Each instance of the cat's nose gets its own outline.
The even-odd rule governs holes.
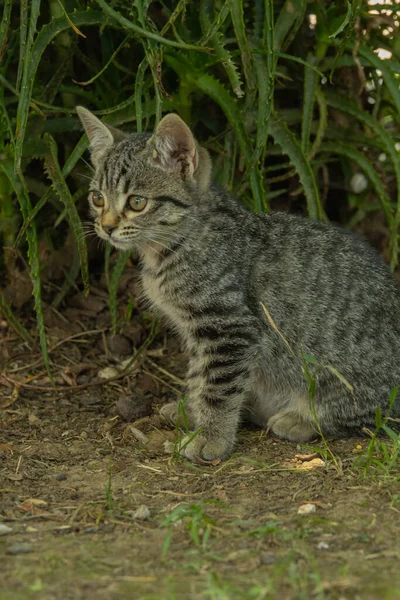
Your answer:
[[[113,231],[117,228],[114,226],[103,224],[102,224],[102,227],[105,232],[109,235],[111,235],[112,231]]]

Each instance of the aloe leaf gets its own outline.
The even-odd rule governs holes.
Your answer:
[[[138,133],[141,133],[143,129],[143,105],[142,98],[144,79],[145,73],[148,66],[148,62],[146,57],[141,61],[136,74],[134,98],[135,96],[136,122],[136,128]]]
[[[305,193],[309,217],[313,219],[322,219],[322,209],[320,204],[319,193],[311,166],[300,145],[293,133],[288,129],[287,125],[274,114],[271,113],[269,127],[270,133],[274,139],[281,147],[284,153],[287,154],[299,177]]]
[[[350,0],[346,0],[347,4],[347,12],[343,21],[337,30],[328,37],[330,38],[334,38],[342,32],[350,22],[352,11],[352,4],[348,1]]]
[[[131,251],[127,251],[121,252],[114,266],[112,274],[109,280],[108,288],[109,294],[109,303],[111,316],[112,326],[112,333],[114,336],[117,331],[117,298],[118,286],[120,278],[131,255]]]
[[[24,60],[24,67],[16,121],[16,139],[15,162],[14,167],[16,172],[20,172],[20,168],[22,152],[29,112],[29,107],[31,100],[33,87],[38,66],[42,55],[44,51],[58,33],[70,27],[67,19],[63,16],[54,19],[42,28],[30,49],[27,41]],[[86,11],[71,13],[70,18],[75,25],[91,25],[102,24],[104,20],[104,13],[87,10]]]
[[[28,245],[28,256],[30,268],[30,274],[32,281],[36,316],[42,355],[50,380],[54,384],[50,368],[42,305],[41,292],[40,266],[36,226],[33,220],[26,232]],[[11,159],[7,158],[1,162],[0,167],[9,179],[18,200],[23,218],[26,219],[31,210],[31,203],[24,179],[19,175],[14,172],[13,165]]]
[[[103,11],[115,20],[126,29],[133,31],[137,35],[152,40],[161,44],[166,45],[185,50],[208,51],[208,49],[201,47],[197,45],[193,45],[177,42],[161,36],[136,25],[123,16],[118,12],[113,9],[103,0],[95,0],[99,6],[103,9]]]
[[[243,0],[232,0],[231,8],[230,9],[232,22],[241,56],[243,71],[247,89],[250,93],[254,87],[254,81],[251,55],[249,51],[249,44],[247,39],[244,18],[244,13]]]
[[[239,98],[244,95],[242,88],[242,81],[239,72],[231,54],[225,47],[225,36],[220,32],[216,32],[216,33],[208,37],[215,51],[217,58],[225,70],[230,82],[234,94]],[[200,5],[200,20],[203,32],[209,31],[211,26],[211,25],[208,13],[206,9],[206,3],[202,2]]]
[[[311,161],[317,152],[324,137],[327,126],[328,115],[326,98],[323,93],[319,87],[317,87],[315,93],[316,99],[318,104],[319,112],[319,118],[317,130],[311,149],[308,154],[308,160]]]
[[[48,143],[50,152],[44,158],[46,173],[51,180],[53,187],[66,209],[67,217],[75,236],[81,263],[81,273],[84,286],[84,293],[87,294],[89,290],[88,256],[84,230],[78,213],[70,192],[63,176],[58,162],[57,153],[57,146],[53,137],[49,134],[45,134],[44,139]]]
[[[304,80],[303,103],[303,110],[301,134],[301,147],[304,153],[308,155],[310,148],[310,137],[315,101],[317,87],[318,83],[316,74],[313,70],[305,68],[304,71]],[[311,63],[315,60],[313,56],[309,55],[307,60]]]
[[[212,23],[209,27],[207,32],[203,32],[204,34],[198,44],[204,47],[221,28],[230,12],[231,8],[232,0],[225,0],[224,4]],[[200,11],[205,10],[205,5],[204,0],[201,0],[200,5]]]
[[[305,12],[307,7],[307,0],[298,0],[294,3],[293,0],[286,0],[276,20],[274,31],[274,47],[276,51],[280,51],[284,48],[288,47],[296,34],[304,19]]]
[[[313,70],[318,76],[322,78],[324,77],[324,73],[313,65],[299,57],[295,56],[282,52],[275,52],[275,55],[280,58],[286,59],[300,64],[309,69]],[[354,64],[354,60],[353,63],[351,64]]]
[[[78,85],[85,86],[92,84],[95,81],[107,70],[110,65],[114,60],[119,53],[125,46],[131,36],[127,35],[111,55],[110,57],[103,67],[90,79],[86,81],[82,81],[76,82]]]
[[[27,343],[29,347],[33,347],[33,340],[32,338],[24,326],[22,325],[14,314],[11,308],[7,302],[1,290],[0,291],[0,311],[8,322],[13,328],[20,337]]]
[[[2,19],[0,23],[0,63],[1,65],[1,60],[4,54],[7,42],[9,25],[10,23],[11,11],[13,0],[5,0],[3,10],[3,14]]]

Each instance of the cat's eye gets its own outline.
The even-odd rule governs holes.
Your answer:
[[[99,208],[104,206],[104,198],[101,192],[96,191],[92,191],[91,194],[91,199],[94,205]]]
[[[147,204],[147,199],[143,197],[133,195],[128,198],[128,204],[131,210],[138,212],[143,211]]]

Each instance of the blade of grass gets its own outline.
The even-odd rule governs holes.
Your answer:
[[[118,12],[113,9],[103,0],[95,0],[99,6],[103,9],[104,12],[121,24],[124,28],[132,31],[138,36],[150,39],[161,44],[166,45],[185,50],[209,51],[209,49],[197,45],[185,44],[168,39],[161,36],[136,25],[127,19]]]
[[[65,207],[69,223],[75,236],[80,258],[82,279],[84,287],[84,292],[87,296],[89,292],[89,284],[88,261],[85,233],[78,213],[67,185],[63,176],[59,165],[57,156],[58,152],[56,143],[53,137],[49,134],[45,134],[44,138],[49,146],[49,153],[44,158],[45,167],[47,175],[51,179],[53,187]]]
[[[14,314],[11,308],[7,302],[4,296],[2,291],[0,289],[0,311],[8,322],[13,328],[20,337],[27,343],[29,347],[33,347],[33,340],[32,338],[24,326],[22,325]]]
[[[36,316],[42,354],[44,362],[51,382],[54,386],[54,381],[51,374],[43,313],[41,294],[40,265],[36,226],[33,220],[26,232],[28,247],[28,256],[30,268],[30,274],[32,281]],[[24,179],[19,175],[15,173],[11,158],[6,158],[0,163],[0,167],[8,178],[12,186],[18,200],[23,217],[26,218],[31,211],[31,203]]]
[[[29,37],[25,48],[24,65],[21,88],[17,112],[16,127],[16,146],[14,167],[16,172],[20,171],[22,152],[29,112],[29,106],[31,102],[33,87],[38,66],[44,51],[54,38],[62,31],[71,27],[65,17],[59,17],[54,19],[42,28],[31,47],[29,44]],[[104,14],[90,10],[73,13],[69,18],[77,25],[91,25],[102,24],[104,20]]]

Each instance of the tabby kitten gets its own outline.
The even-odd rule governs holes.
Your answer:
[[[160,312],[181,335],[190,355],[187,383],[190,413],[199,432],[181,451],[189,460],[226,458],[233,450],[238,424],[243,418],[270,429],[276,436],[297,442],[306,442],[316,437],[317,426],[308,399],[308,385],[302,372],[302,354],[312,354],[323,368],[318,372],[315,399],[315,415],[324,434],[341,437],[361,431],[363,427],[374,428],[377,406],[387,412],[392,388],[400,384],[400,297],[394,278],[380,256],[358,236],[336,227],[282,213],[252,214],[224,190],[210,183],[211,165],[207,152],[199,146],[186,124],[174,113],[163,118],[153,134],[124,134],[103,124],[85,108],[76,108],[90,141],[92,161],[95,169],[89,197],[96,233],[119,249],[139,249],[144,292],[156,311]],[[391,417],[400,417],[400,403],[396,401]],[[176,406],[166,405],[165,414],[176,412]],[[268,320],[263,304],[274,322]]]

